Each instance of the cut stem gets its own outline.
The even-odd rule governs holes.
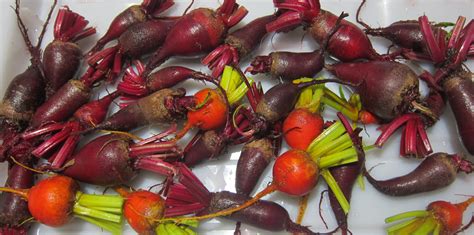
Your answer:
[[[86,194],[79,192],[78,192],[76,196],[76,202],[85,207],[107,208],[122,208],[124,201],[124,200],[121,196],[115,195],[100,195]]]
[[[75,215],[76,217],[95,225],[106,230],[111,232],[112,234],[117,235],[121,234],[122,228],[121,224],[117,223],[113,223],[108,221],[102,220],[80,215]]]
[[[79,203],[75,203],[73,207],[73,212],[78,215],[82,215],[87,216],[98,219],[119,223],[121,222],[121,216],[119,215],[101,211],[94,209],[81,206]]]

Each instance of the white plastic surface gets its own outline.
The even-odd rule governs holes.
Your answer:
[[[367,182],[365,192],[355,185],[349,218],[350,229],[355,234],[384,234],[384,218],[405,211],[423,209],[430,201],[441,200],[457,202],[467,199],[463,195],[474,195],[474,177],[463,174],[459,174],[455,183],[443,189],[428,193],[405,197],[389,197],[377,192]],[[373,27],[386,26],[395,21],[403,19],[415,19],[425,13],[431,21],[446,21],[455,22],[458,15],[465,15],[469,21],[474,17],[474,0],[369,0],[362,13],[363,19]],[[17,74],[22,72],[29,63],[29,57],[16,25],[14,13],[9,6],[14,4],[14,0],[0,0],[0,94],[3,94],[10,80]],[[210,191],[227,190],[234,191],[235,166],[239,156],[241,145],[231,148],[217,160],[211,161],[193,169]],[[58,0],[58,6],[67,5],[73,10],[85,16],[93,26],[97,27],[98,35],[103,35],[112,18],[128,6],[140,0]],[[383,179],[405,174],[413,169],[419,164],[419,160],[399,158],[399,135],[391,138],[382,150],[374,150],[367,154],[367,164],[369,168],[379,163],[384,163],[372,171],[376,178]],[[435,152],[466,152],[461,145],[451,110],[447,108],[441,120],[427,131]],[[299,51],[308,51],[318,48],[309,35],[302,40],[304,33],[301,29],[289,34],[279,34],[274,36],[271,43],[271,36],[267,37],[253,55],[265,55],[272,51],[280,50]],[[331,231],[336,225],[327,197],[323,200],[322,213],[330,229],[326,229],[318,215],[318,203],[321,191],[327,188],[324,183],[320,183],[311,195],[310,203],[303,224],[311,226],[312,231]],[[30,29],[31,38],[35,38],[50,6],[50,0],[22,0],[22,14],[26,24]],[[77,219],[64,227],[55,229],[42,225],[34,225],[30,234],[108,234],[96,227]],[[256,17],[273,13],[272,0],[238,0],[250,11],[244,22],[248,22]],[[337,14],[343,11],[350,13],[349,20],[353,21],[359,0],[322,0],[322,7]],[[215,219],[202,224],[198,231],[203,234],[232,234],[236,223],[221,219]],[[292,218],[296,217],[298,199],[286,196],[281,193],[275,193],[265,198],[275,201],[286,207]],[[158,183],[163,179],[150,173],[143,173],[131,183],[135,188],[147,188]],[[206,72],[210,70],[200,65],[198,59],[172,59],[166,64],[177,64],[191,67]],[[365,142],[372,145],[379,133],[374,127],[369,126],[366,133],[362,133]],[[176,4],[168,14],[173,15],[180,15],[190,1],[176,0]],[[372,38],[373,45],[380,53],[384,53],[389,43],[384,39]],[[218,6],[218,0],[196,0],[194,8],[203,6],[210,7]],[[242,225],[242,234],[269,234],[269,232]],[[192,94],[203,85],[189,81],[182,84]],[[265,76],[255,76],[263,82],[265,90],[277,82]],[[260,189],[271,180],[271,165],[260,181]],[[6,164],[0,164],[0,184],[3,185],[6,178]],[[83,184],[85,191],[101,193],[103,188]],[[97,37],[80,42],[83,48],[89,49]],[[139,132],[141,134],[156,133],[160,128],[149,127]],[[323,116],[328,120],[335,118],[334,112],[328,109]],[[43,42],[48,43],[52,37],[51,24]],[[472,208],[465,213],[465,222],[469,219],[474,210]],[[129,226],[125,224],[125,234],[135,234]],[[249,62],[249,57],[240,64],[245,69]],[[474,234],[473,227],[464,234]],[[473,63],[469,62],[470,70],[474,69]],[[470,160],[474,158],[468,155]]]

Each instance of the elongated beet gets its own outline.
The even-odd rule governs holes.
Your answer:
[[[91,50],[88,54],[91,55],[97,51],[102,49],[107,43],[117,38],[129,28],[134,25],[145,21],[149,18],[162,12],[174,5],[174,0],[144,0],[141,5],[134,5],[130,6],[119,14],[113,19],[106,32],[97,42],[95,46]]]
[[[243,148],[238,161],[236,169],[235,185],[237,193],[245,195],[249,195],[254,189],[257,183],[263,172],[274,157],[275,157],[271,139],[266,138],[262,138],[264,139],[259,139],[246,143]]]
[[[474,126],[473,122],[474,118],[474,83],[472,79],[472,73],[468,72],[460,72],[462,73],[457,73],[443,81],[443,88],[446,94],[452,110],[455,116],[459,134],[464,145],[470,154],[474,154],[474,140],[473,136],[474,132]]]
[[[338,17],[332,13],[320,8],[319,0],[307,0],[295,2],[290,0],[284,0],[282,1],[274,1],[275,7],[282,10],[288,10],[288,12],[282,15],[275,21],[267,25],[267,31],[277,31],[289,27],[302,24],[306,26],[308,31],[316,42],[322,44],[327,37],[333,27],[334,27]],[[340,28],[329,41],[328,52],[339,60],[346,62],[362,59],[376,60],[382,58],[373,48],[371,43],[366,34],[358,27],[349,21],[343,20]]]
[[[143,77],[144,65],[137,59],[134,63],[136,71],[131,67],[127,68],[122,82],[119,83],[118,90],[125,94],[134,96],[135,97],[141,97],[162,89],[170,88],[188,79],[193,79],[205,81],[213,81],[213,78],[200,72],[181,66],[171,66],[163,68],[150,74],[146,77]]]
[[[86,28],[88,21],[78,14],[72,11],[67,6],[60,9],[57,16],[54,29],[54,41],[47,45],[43,53],[43,65],[46,82],[46,94],[48,98],[59,89],[64,83],[73,78],[79,67],[82,57],[82,52],[76,42],[95,33],[95,29],[91,27]]]
[[[26,201],[19,196],[12,193],[3,192],[0,196],[0,234],[8,234],[9,229],[12,235],[14,231],[20,234],[26,234],[28,230],[30,223],[22,224],[27,220],[31,217],[31,216],[28,210],[28,205]],[[34,185],[34,173],[31,171],[15,164],[11,166],[8,172],[8,176],[5,187],[10,187],[16,189],[27,189]]]
[[[88,63],[92,66],[100,66],[102,62],[98,62],[106,58],[111,56],[114,58],[113,62],[110,66],[114,75],[118,75],[122,71],[122,66],[128,59],[140,59],[141,57],[153,52],[161,46],[168,32],[173,26],[177,19],[171,19],[169,20],[150,20],[133,25],[124,32],[121,35],[118,39],[118,44],[113,47],[105,49],[94,54],[88,58]]]
[[[212,77],[218,77],[222,72],[225,65],[237,65],[241,59],[251,54],[252,51],[260,44],[267,32],[265,26],[272,21],[276,19],[278,13],[260,17],[250,22],[246,25],[227,35],[224,41],[224,44],[218,47],[206,56],[201,62],[213,70],[212,72]]]
[[[42,123],[53,122],[60,122],[65,120],[69,118],[75,111],[89,100],[90,94],[90,88],[84,85],[81,81],[75,80],[70,80],[64,85],[49,99],[45,103],[39,107],[33,116],[31,120],[31,127],[39,127]]]
[[[387,61],[368,61],[370,62],[348,63],[340,63],[327,66],[328,70],[341,80],[352,83],[357,92],[360,96],[363,107],[367,110],[383,120],[388,121],[410,110],[413,106],[413,102],[416,102],[420,98],[419,89],[419,84],[417,76],[408,66],[400,63]]]
[[[244,7],[238,7],[234,0],[225,0],[221,6],[216,11],[205,8],[200,8],[193,10],[180,18],[169,32],[161,48],[157,50],[147,64],[144,74],[146,76],[151,73],[153,69],[159,66],[169,58],[173,56],[193,56],[208,52],[221,44],[227,32],[227,30],[236,24],[248,13]]]
[[[192,148],[192,151],[185,151],[184,158],[184,163],[188,166],[192,167],[203,161],[207,159],[212,159],[216,157],[223,152],[226,146],[226,142],[219,132],[215,130],[209,130],[211,131],[206,131],[200,136],[195,141],[190,148]]]
[[[259,200],[258,202],[251,206],[225,217],[232,220],[242,222],[248,224],[270,231],[287,231],[291,233],[312,234],[316,234],[306,227],[294,223],[290,218],[286,209],[274,202],[262,200]],[[199,213],[203,215],[213,213],[233,207],[244,203],[251,198],[242,194],[237,194],[226,191],[216,193],[212,193],[212,198],[207,209]]]
[[[367,171],[365,175],[371,185],[372,184],[379,192],[392,196],[403,196],[432,191],[438,189],[445,187],[451,184],[456,178],[457,173],[461,171],[468,173],[472,172],[473,168],[473,164],[457,155],[449,155],[445,153],[435,153],[425,158],[418,167],[411,172],[403,176],[398,177],[386,180],[375,180]]]
[[[179,156],[180,152],[176,145],[175,141],[169,141],[165,138],[177,129],[175,128],[134,144],[127,136],[114,134],[104,135],[93,140],[80,149],[70,158],[70,162],[66,164],[68,166],[62,173],[77,180],[88,183],[106,186],[113,186],[125,184],[135,177],[140,169],[152,171],[167,176],[172,176],[174,173],[174,166],[160,159],[173,158]]]
[[[265,73],[269,73],[272,77],[281,79],[285,81],[291,81],[303,77],[312,77],[323,69],[324,65],[324,54],[317,50],[312,52],[298,53],[281,51],[283,52],[273,52],[266,56],[258,56],[251,62],[251,66],[245,70],[252,74]]]
[[[127,106],[109,117],[103,122],[93,128],[93,130],[98,130],[102,129],[109,130],[113,130],[128,131],[145,125],[154,124],[161,124],[173,122],[181,118],[185,114],[188,107],[194,107],[194,101],[185,96],[185,91],[180,89],[176,90],[168,89],[162,89],[150,95],[140,99],[134,103]]]
[[[360,19],[359,15],[362,7],[366,1],[364,0],[359,7],[356,17],[358,23],[365,27],[364,32],[369,35],[374,36],[383,37],[389,40],[394,44],[406,50],[407,51],[402,50],[401,54],[409,59],[414,59],[418,58],[429,59],[429,49],[426,44],[418,20],[405,20],[397,21],[385,27],[372,28],[367,24]],[[441,38],[445,38],[447,34],[442,28],[431,24],[432,31]]]

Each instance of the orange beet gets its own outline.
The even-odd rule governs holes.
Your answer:
[[[315,162],[311,160],[311,159],[307,153],[301,150],[291,149],[276,159],[273,169],[273,181],[275,184],[277,189],[288,194],[298,196],[302,196],[310,192],[315,186],[317,182],[319,174],[319,169]]]
[[[315,137],[316,138],[322,132],[323,126],[323,120],[320,115],[312,113],[306,109],[294,109],[288,116],[283,123],[283,131],[285,140],[291,148],[306,150],[309,145]]]
[[[31,214],[37,221],[46,225],[54,227],[58,227],[65,224],[70,220],[73,210],[73,206],[75,201],[76,193],[80,186],[71,178],[63,176],[57,175],[41,181],[31,188],[28,193],[28,207]]]
[[[460,229],[462,225],[463,213],[470,204],[474,202],[474,197],[473,197],[463,202],[456,204],[444,201],[437,201],[433,202],[428,205],[428,210],[432,212],[437,221],[441,222],[443,233],[450,234],[454,233]]]
[[[197,127],[203,130],[209,130],[216,129],[223,126],[226,122],[228,113],[228,109],[227,104],[224,97],[217,90],[206,88],[201,90],[194,95],[198,107],[194,110],[188,111],[187,116],[187,122],[185,127],[176,136],[179,138],[183,136],[189,129],[193,127]]]
[[[126,200],[123,209],[123,213],[128,222],[135,231],[140,234],[154,234],[154,220],[160,219],[163,217],[164,213],[165,204],[163,199],[158,195],[154,193],[147,191],[137,191],[130,193],[126,196]]]

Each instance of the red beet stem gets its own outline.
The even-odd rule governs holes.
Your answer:
[[[172,177],[177,174],[177,171],[173,164],[168,163],[160,159],[144,157],[137,160],[134,165],[136,169],[141,169],[149,171],[163,175],[168,177]]]
[[[86,28],[88,22],[85,18],[78,14],[72,11],[66,5],[58,11],[58,15],[55,22],[54,31],[54,38],[61,41],[66,42],[75,42],[96,33],[95,28],[90,27]]]

